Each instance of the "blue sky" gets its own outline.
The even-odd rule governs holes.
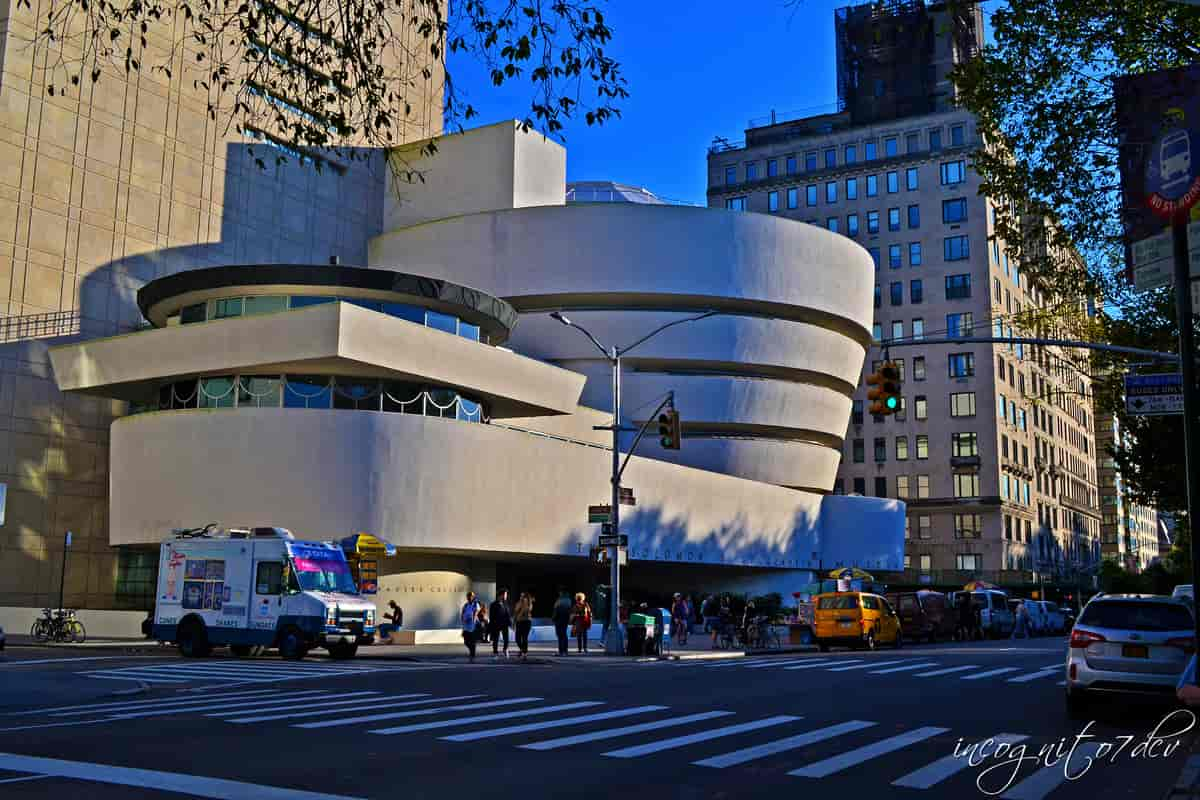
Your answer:
[[[802,0],[793,7],[782,0],[761,0],[748,4],[695,0],[689,3],[616,1],[602,5],[614,36],[610,52],[623,66],[631,96],[623,103],[621,120],[590,128],[580,119],[565,130],[568,180],[610,180],[643,186],[665,198],[705,203],[706,149],[716,134],[738,141],[750,118],[767,116],[771,110],[816,113],[832,110],[837,100],[833,11],[850,0]],[[478,64],[451,60],[452,75],[480,114],[471,126],[525,116],[531,95],[527,78],[496,90]]]

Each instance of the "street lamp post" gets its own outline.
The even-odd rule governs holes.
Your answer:
[[[718,311],[709,311],[662,325],[624,348],[613,346],[606,348],[585,328],[556,311],[549,315],[563,324],[581,331],[596,347],[610,364],[612,371],[612,398],[613,416],[611,426],[596,426],[595,430],[612,430],[611,511],[611,533],[615,542],[620,531],[619,520],[621,477],[624,467],[637,444],[638,438],[634,441],[624,463],[620,460],[620,433],[636,431],[640,435],[657,414],[658,410],[651,414],[642,429],[622,428],[620,420],[621,385],[621,360],[622,356],[665,330],[676,325],[695,321],[716,315]],[[624,635],[620,625],[620,603],[619,544],[610,544],[608,549],[611,591],[608,629],[605,639],[605,654],[610,655],[622,655],[624,651]]]

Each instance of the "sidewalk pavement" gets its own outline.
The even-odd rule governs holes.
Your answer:
[[[1163,800],[1200,800],[1200,736],[1193,740],[1191,752],[1174,784],[1164,796]]]

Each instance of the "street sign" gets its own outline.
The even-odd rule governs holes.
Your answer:
[[[598,544],[601,547],[610,547],[614,546],[623,547],[628,547],[628,536],[625,534],[610,535],[602,535],[599,537]]]
[[[1181,375],[1177,373],[1159,373],[1161,374],[1125,375],[1126,413],[1141,416],[1149,416],[1179,414],[1183,414],[1183,387]]]
[[[1172,236],[1170,231],[1132,242],[1132,261],[1135,290],[1140,292],[1172,285],[1174,268]]]
[[[626,487],[620,487],[619,502],[621,505],[636,506],[636,501],[632,488]]]
[[[588,508],[588,524],[608,523],[611,519],[611,505],[603,504],[605,505],[590,505]]]

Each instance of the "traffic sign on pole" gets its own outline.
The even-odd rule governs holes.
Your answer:
[[[625,534],[609,535],[600,535],[598,542],[598,546],[603,547],[610,547],[615,546],[624,548],[628,546],[628,536]]]
[[[1144,416],[1183,414],[1183,386],[1181,373],[1159,373],[1161,374],[1125,375],[1126,412],[1133,415]]]
[[[610,523],[612,507],[607,503],[602,505],[590,505],[588,508],[588,524],[593,524]]]

